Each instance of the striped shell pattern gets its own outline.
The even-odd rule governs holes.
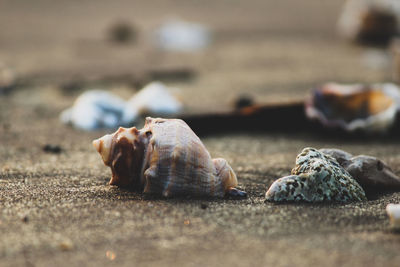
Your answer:
[[[183,120],[175,119],[147,118],[144,128],[138,131],[135,127],[127,129],[121,127],[114,134],[108,135],[93,141],[93,145],[101,155],[104,162],[112,171],[111,185],[125,186],[147,193],[161,195],[165,197],[183,195],[221,197],[230,192],[242,192],[236,189],[237,183],[236,175],[224,158],[212,159],[209,153],[199,138]]]

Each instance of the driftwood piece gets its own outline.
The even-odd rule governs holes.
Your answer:
[[[254,131],[285,131],[297,129],[305,130],[310,126],[310,122],[307,119],[304,112],[304,105],[302,101],[293,102],[263,105],[253,105],[237,109],[231,112],[223,113],[215,113],[192,115],[183,116],[181,117],[197,134],[202,135],[243,131],[249,132]]]
[[[360,140],[374,138],[396,138],[400,132],[400,114],[397,113],[395,121],[388,131],[383,134],[376,134],[366,133],[360,130],[349,133],[339,128],[325,128],[319,122],[308,119],[305,113],[303,101],[295,101],[291,102],[275,103],[264,105],[257,104],[235,109],[230,112],[196,114],[179,116],[199,135],[220,134],[225,133],[248,132],[276,132],[316,134],[322,136],[337,138],[354,139]]]

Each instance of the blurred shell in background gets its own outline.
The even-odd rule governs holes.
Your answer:
[[[124,110],[124,116],[123,121],[127,121],[131,120],[135,114],[139,114],[144,117],[147,116],[153,116],[170,117],[179,114],[183,109],[183,104],[172,94],[178,90],[177,88],[170,88],[166,86],[160,82],[152,82],[146,86],[133,96],[129,99]]]
[[[126,101],[115,95],[103,90],[91,90],[85,92],[77,98],[72,107],[63,111],[60,116],[60,120],[66,124],[70,124],[76,128],[88,131],[104,128],[116,128],[120,126],[129,126],[137,123],[147,115],[160,116],[173,116],[178,114],[182,111],[183,107],[179,100],[177,100],[168,87],[159,82],[152,82],[130,98],[130,100]]]
[[[318,88],[313,91],[311,96],[306,102],[306,114],[309,119],[316,120],[328,128],[340,128],[350,132],[357,130],[368,132],[386,132],[394,122],[400,102],[400,93],[399,89],[396,85],[388,83],[384,84],[361,85],[363,84],[346,85],[333,83],[327,83]]]
[[[164,50],[186,52],[194,52],[206,48],[210,44],[211,40],[211,34],[209,30],[206,26],[200,24],[194,23],[178,20],[172,20],[167,22],[166,22],[157,29],[155,35],[156,46]]]
[[[396,0],[348,0],[345,4],[341,15],[338,22],[338,31],[343,37],[363,43],[378,44],[387,44],[393,36],[399,33],[400,11],[400,1]]]
[[[394,230],[400,230],[400,204],[388,204],[386,208],[386,211],[389,217],[390,223],[390,227]]]
[[[125,105],[125,101],[122,99],[106,91],[100,90],[91,90],[85,92],[76,99],[72,107],[63,111],[60,116],[61,121],[67,124],[71,124],[75,127],[86,131],[102,128],[111,128],[116,127],[120,124],[124,124],[121,121]]]
[[[15,85],[16,81],[16,75],[14,71],[1,62],[0,63],[0,95],[6,93],[12,89]]]

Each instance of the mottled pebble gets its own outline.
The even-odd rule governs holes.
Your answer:
[[[43,146],[42,149],[44,152],[58,154],[62,152],[62,148],[59,145],[47,144]]]
[[[363,155],[354,156],[342,150],[336,149],[320,149],[319,151],[336,159],[341,166],[361,185],[364,190],[376,193],[384,189],[394,190],[400,188],[400,179],[386,163],[376,157]]]
[[[341,167],[337,161],[333,158],[320,152],[313,148],[306,148],[296,157],[296,166],[292,171],[292,175],[281,178],[275,181],[266,193],[266,199],[273,202],[290,201],[320,202],[325,201],[335,201],[344,203],[349,202],[366,200],[365,192],[362,188],[345,169]]]

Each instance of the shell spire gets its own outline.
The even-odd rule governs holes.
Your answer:
[[[106,166],[109,159],[109,156],[111,152],[110,149],[111,151],[112,136],[110,135],[106,135],[101,138],[97,139],[95,139],[92,143],[95,148],[100,154]]]
[[[112,172],[112,177],[109,183],[111,185],[140,187],[140,175],[141,167],[146,141],[146,137],[141,136],[139,131],[135,127],[127,129],[127,128],[120,127],[113,135],[106,135],[93,141],[93,145],[100,154],[105,165],[110,167]]]

